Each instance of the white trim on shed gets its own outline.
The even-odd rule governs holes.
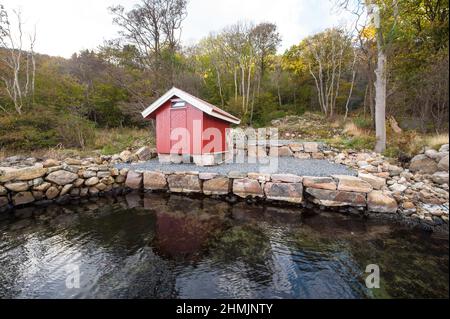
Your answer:
[[[181,99],[200,110],[209,115],[231,123],[236,124],[240,124],[240,120],[231,115],[231,117],[226,116],[227,113],[223,111],[219,113],[212,106],[198,98],[195,97],[177,88],[173,87],[148,107],[140,114],[145,118],[155,111],[161,106],[168,100],[174,96],[176,96]]]

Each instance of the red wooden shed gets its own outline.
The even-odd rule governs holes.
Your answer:
[[[156,119],[156,143],[158,155],[161,162],[177,162],[193,160],[197,165],[212,165],[221,162],[225,159],[227,153],[233,151],[228,149],[227,135],[230,124],[239,124],[240,120],[234,116],[209,103],[198,98],[180,89],[173,87],[142,112],[142,116],[147,119]]]

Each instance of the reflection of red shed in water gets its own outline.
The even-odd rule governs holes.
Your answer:
[[[228,150],[227,143],[227,129],[232,124],[239,124],[240,120],[232,115],[211,104],[177,88],[173,87],[146,109],[142,113],[143,117],[147,119],[151,118],[156,120],[156,145],[160,161],[167,162],[193,157],[194,162],[198,164],[205,165],[212,164],[223,161],[224,155]]]

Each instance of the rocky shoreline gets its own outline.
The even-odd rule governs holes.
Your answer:
[[[120,169],[115,166],[119,163],[147,160],[155,155],[150,148],[143,148],[134,153],[126,151],[114,156],[80,159],[68,158],[62,161],[51,159],[46,160],[10,158],[0,162],[0,212],[5,212],[14,208],[29,205],[43,205],[54,202],[62,204],[73,199],[101,196],[107,194],[120,194],[126,190],[149,191],[159,191],[224,197],[234,202],[237,198],[249,201],[262,200],[308,207],[312,206],[371,217],[400,221],[413,225],[419,225],[425,229],[448,232],[448,205],[449,197],[448,174],[448,144],[441,147],[439,151],[429,149],[413,158],[407,169],[376,153],[341,152],[309,143],[305,146],[296,142],[291,145],[284,145],[280,156],[294,156],[298,158],[320,158],[351,167],[357,172],[357,176],[344,175],[320,176],[300,176],[293,174],[269,174],[254,172],[236,172],[220,173],[193,171],[180,171],[164,172],[160,171]]]

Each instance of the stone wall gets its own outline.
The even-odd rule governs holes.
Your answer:
[[[305,206],[314,204],[324,208],[358,211],[362,214],[367,213],[384,215],[388,214],[392,217],[411,219],[426,223],[431,226],[437,226],[448,225],[448,213],[434,216],[430,220],[406,214],[391,192],[381,187],[379,180],[366,177],[368,176],[359,177],[343,175],[339,175],[328,177],[300,176],[289,174],[270,174],[231,172],[225,176],[213,173],[185,172],[166,173],[157,171],[130,172],[127,174],[126,187],[136,190],[157,191],[192,194],[217,195],[228,197],[233,196],[245,199],[255,199],[282,202]]]
[[[100,159],[96,161],[92,160],[68,159],[61,161],[50,159],[40,163],[33,163],[33,166],[17,167],[0,167],[0,212],[5,211],[15,206],[31,204],[43,204],[55,201],[61,203],[72,198],[95,196],[114,191],[123,187],[126,179],[127,171],[125,170],[120,171],[107,161]]]
[[[432,226],[448,227],[449,178],[448,167],[448,145],[444,145],[439,151],[428,149],[413,158],[409,166],[403,167],[398,163],[377,153],[369,152],[340,151],[319,143],[307,142],[302,143],[290,142],[277,144],[265,149],[265,153],[258,149],[258,145],[250,145],[249,152],[262,153],[268,156],[273,148],[281,156],[294,156],[300,158],[324,158],[330,161],[350,167],[357,171],[357,176],[336,175],[327,177],[301,176],[289,174],[272,174],[229,172],[226,176],[213,173],[185,172],[131,171],[115,168],[113,164],[125,161],[113,156],[105,156],[92,159],[67,159],[62,162],[50,159],[40,163],[30,159],[26,159],[18,162],[11,161],[9,166],[0,165],[0,212],[16,206],[54,201],[63,202],[67,199],[100,195],[105,193],[128,189],[151,191],[168,191],[176,193],[193,193],[217,196],[230,196],[292,203],[298,205],[309,205],[314,204],[320,207],[335,208],[340,210],[366,212],[377,215],[388,215],[414,220]],[[151,152],[147,152],[150,158],[155,156]]]
[[[256,141],[248,141],[244,148],[240,149],[237,145],[234,151],[235,155],[242,155],[257,158],[264,158],[270,156],[293,157],[301,159],[324,159],[334,154],[334,151],[325,144],[316,142],[305,142],[290,140],[281,140],[279,141],[262,141],[264,142]]]

